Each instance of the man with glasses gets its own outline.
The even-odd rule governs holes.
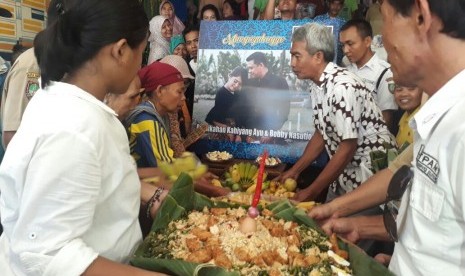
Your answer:
[[[413,156],[413,167],[414,177],[411,186],[406,189],[397,218],[397,230],[398,238],[389,267],[396,275],[465,275],[464,257],[465,253],[465,206],[464,202],[465,194],[464,184],[465,180],[465,122],[463,118],[463,109],[465,105],[465,59],[463,55],[465,48],[465,6],[462,0],[441,1],[437,0],[384,0],[381,6],[384,24],[383,29],[383,38],[392,68],[394,80],[401,85],[410,86],[418,86],[431,97],[412,119],[411,125],[415,132]],[[378,182],[378,193],[373,193],[379,203],[386,199],[387,182]],[[363,226],[359,226],[351,230],[358,233]],[[372,185],[361,185],[369,190]],[[340,232],[336,227],[329,228],[336,232]]]

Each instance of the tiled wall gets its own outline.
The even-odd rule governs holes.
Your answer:
[[[0,54],[8,59],[12,48],[18,39],[21,39],[24,46],[31,46],[35,35],[45,27],[46,10],[50,1],[51,0],[0,0],[0,7],[7,9],[13,14],[13,18],[6,18],[0,17]]]

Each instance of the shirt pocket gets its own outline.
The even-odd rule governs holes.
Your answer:
[[[440,188],[436,185],[425,179],[419,177],[418,181],[415,181],[412,186],[412,192],[410,198],[410,205],[417,211],[430,221],[434,222],[438,221],[439,218],[442,211],[445,199],[445,192]]]

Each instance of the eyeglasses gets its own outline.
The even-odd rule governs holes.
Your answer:
[[[413,177],[413,173],[409,166],[404,165],[396,171],[391,180],[388,187],[386,201],[384,205],[383,219],[385,227],[391,239],[396,242],[398,241],[398,237],[396,219],[398,212],[397,207],[394,202],[402,198],[403,195],[406,190],[411,184]]]

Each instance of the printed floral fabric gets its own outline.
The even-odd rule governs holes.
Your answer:
[[[371,164],[369,153],[374,150],[383,150],[386,143],[395,147],[395,139],[389,132],[382,117],[382,113],[376,104],[372,95],[360,79],[344,68],[339,67],[329,62],[319,80],[323,82],[320,86],[314,85],[311,90],[312,103],[315,127],[320,131],[324,139],[326,149],[330,157],[334,155],[342,141],[348,139],[358,139],[358,148],[353,158],[339,177],[330,187],[337,194],[343,194],[357,188],[366,178],[363,172],[363,167],[370,170]]]

